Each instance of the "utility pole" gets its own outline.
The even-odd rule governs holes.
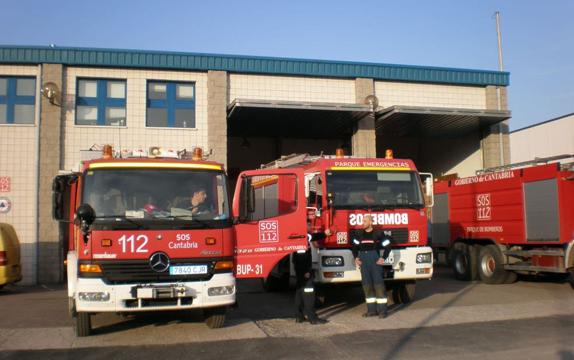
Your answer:
[[[504,71],[503,59],[502,50],[502,40],[500,28],[500,12],[496,10],[495,14],[496,22],[496,26],[498,46],[498,67],[499,71]],[[499,136],[500,166],[504,165],[504,151],[502,129],[502,121],[498,125]],[[496,91],[497,89],[497,106],[499,111],[503,110],[502,107],[500,86],[497,86]]]

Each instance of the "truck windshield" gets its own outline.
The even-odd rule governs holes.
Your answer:
[[[326,179],[327,191],[332,203],[335,208],[396,208],[405,207],[420,208],[424,207],[420,184],[416,172],[396,171],[328,171]]]
[[[195,170],[154,169],[100,169],[96,170],[87,170],[84,176],[83,202],[91,205],[95,211],[97,219],[124,218],[130,220],[142,219],[155,221],[166,220],[195,220],[199,221],[210,220],[225,220],[229,218],[229,205],[225,174],[218,172]]]

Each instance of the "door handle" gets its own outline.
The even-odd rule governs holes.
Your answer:
[[[306,238],[306,235],[296,234],[292,234],[288,236],[288,239],[297,239]]]

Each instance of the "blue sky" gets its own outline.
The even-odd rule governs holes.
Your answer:
[[[511,129],[520,128],[574,111],[574,0],[535,1],[527,0],[511,0],[355,1],[292,0],[288,1],[141,1],[42,1],[20,0],[6,2],[0,14],[0,45],[46,45],[161,50],[305,58],[439,66],[494,70],[498,67],[494,11],[501,11],[505,70],[511,73],[509,100],[512,112]]]

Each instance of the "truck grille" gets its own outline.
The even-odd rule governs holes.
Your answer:
[[[160,273],[153,271],[150,266],[149,261],[145,260],[117,261],[109,261],[99,263],[102,269],[102,276],[105,282],[113,284],[130,283],[152,283],[170,282],[193,281],[205,281],[210,279],[214,273],[214,262],[210,262],[193,260],[177,260],[171,259],[171,265],[208,265],[208,270],[207,274],[191,275],[170,275],[168,270]]]
[[[386,228],[382,230],[378,229],[376,230],[381,232],[385,235],[390,236],[393,240],[393,244],[404,244],[409,242],[408,233],[408,228],[394,228],[390,229]],[[357,238],[361,230],[351,230],[349,233],[349,239]]]

